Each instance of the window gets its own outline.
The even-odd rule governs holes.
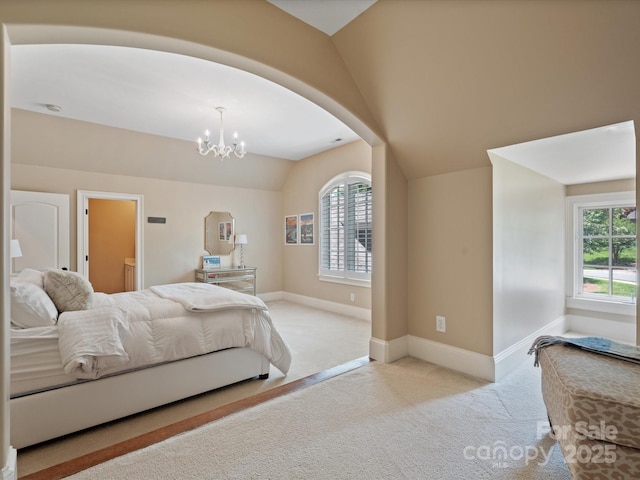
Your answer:
[[[585,196],[572,200],[574,224],[574,249],[572,275],[574,279],[572,297],[578,300],[611,302],[616,303],[636,303],[637,283],[636,207],[634,194],[616,194],[603,196]],[[586,308],[582,305],[568,305],[578,308]]]
[[[319,273],[321,280],[360,284],[369,282],[372,268],[372,191],[370,175],[358,172],[349,172],[334,178],[320,190],[320,269]]]

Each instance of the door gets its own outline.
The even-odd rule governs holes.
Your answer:
[[[11,264],[11,274],[16,274],[26,268],[42,270],[49,268],[69,268],[69,195],[49,193],[11,190],[11,238],[19,240],[22,253],[21,257],[13,258]]]
[[[134,289],[144,288],[143,274],[144,270],[143,263],[143,195],[78,190],[77,195],[77,235],[78,272],[87,278],[99,276],[100,272],[92,271],[99,267],[98,263],[94,264],[91,260],[89,219],[91,214],[89,206],[92,199],[114,200],[121,201],[134,201],[135,219],[135,234],[134,257],[126,259],[135,264],[134,281]],[[121,216],[117,213],[112,220],[117,222]],[[124,267],[125,258],[117,261]]]

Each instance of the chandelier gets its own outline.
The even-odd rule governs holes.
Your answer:
[[[224,107],[216,107],[216,109],[220,114],[220,118],[219,141],[217,145],[210,140],[210,134],[209,130],[205,130],[205,139],[198,138],[197,142],[198,144],[197,149],[200,154],[204,156],[210,153],[213,153],[214,157],[218,157],[222,160],[229,157],[232,152],[239,158],[243,158],[246,152],[245,149],[245,142],[243,141],[238,144],[238,136],[237,132],[234,132],[233,139],[233,146],[225,145],[224,139],[223,118]]]

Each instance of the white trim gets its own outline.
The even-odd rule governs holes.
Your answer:
[[[17,480],[18,477],[17,472],[17,451],[15,448],[9,447],[7,458],[7,464],[3,467],[2,472],[2,480]]]
[[[497,382],[501,380],[508,374],[528,359],[528,352],[535,339],[543,335],[561,335],[567,331],[567,320],[565,315],[548,324],[507,348],[502,351],[493,357],[494,365],[494,381]]]
[[[636,344],[636,326],[635,322],[628,322],[616,321],[608,319],[598,318],[570,314],[566,316],[567,331],[573,331],[582,333],[588,335],[601,336],[628,343]]]
[[[494,362],[492,357],[453,346],[444,344],[419,337],[409,335],[409,354],[413,357],[460,372],[493,382],[494,380]]]
[[[88,254],[88,230],[89,226],[84,213],[88,206],[90,198],[114,200],[128,200],[136,202],[136,220],[135,243],[136,273],[136,289],[140,290],[144,288],[144,242],[143,244],[144,220],[143,195],[93,191],[77,190],[77,272],[88,278],[89,272],[89,267],[85,260]]]
[[[566,319],[562,316],[549,324],[526,337],[493,357],[453,346],[411,335],[407,335],[390,341],[385,341],[372,337],[369,343],[370,354],[371,358],[384,363],[390,363],[406,356],[412,357],[492,382],[498,382],[525,361],[530,360],[527,354],[534,340],[540,335],[559,335],[565,332],[567,324]]]
[[[565,287],[567,298],[566,304],[568,308],[574,308],[598,312],[631,315],[635,315],[635,305],[620,302],[599,300],[598,298],[587,296],[578,297],[576,291],[581,279],[581,274],[576,267],[581,261],[580,255],[581,247],[577,244],[580,237],[581,219],[578,213],[580,208],[599,207],[609,207],[621,205],[636,205],[636,196],[634,191],[624,191],[607,193],[579,195],[566,197],[566,206],[565,210],[566,220],[566,244],[565,249],[567,261],[566,266],[566,283]]]
[[[323,274],[319,274],[318,277],[319,281],[335,283],[356,286],[366,288],[371,288],[371,280],[357,280],[359,279],[341,277],[331,276]]]
[[[636,304],[629,302],[615,302],[586,298],[577,298],[567,297],[566,302],[566,307],[576,309],[595,312],[606,313],[629,316],[635,316],[636,312]]]
[[[370,358],[383,363],[390,363],[400,359],[409,355],[409,351],[408,336],[404,336],[390,341],[385,341],[372,337],[370,338],[369,345],[369,354]]]
[[[362,320],[371,321],[371,310],[365,308],[357,307],[335,302],[328,301],[306,296],[286,292],[282,292],[282,299],[288,301],[305,305],[312,307],[357,318]]]
[[[280,291],[275,291],[277,292],[269,292],[257,294],[256,296],[265,302],[272,301],[282,300],[283,298],[284,292]]]

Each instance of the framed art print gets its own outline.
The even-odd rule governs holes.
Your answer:
[[[298,245],[298,215],[289,215],[285,217],[285,245]]]
[[[299,214],[299,243],[302,245],[314,245],[314,213]]]

